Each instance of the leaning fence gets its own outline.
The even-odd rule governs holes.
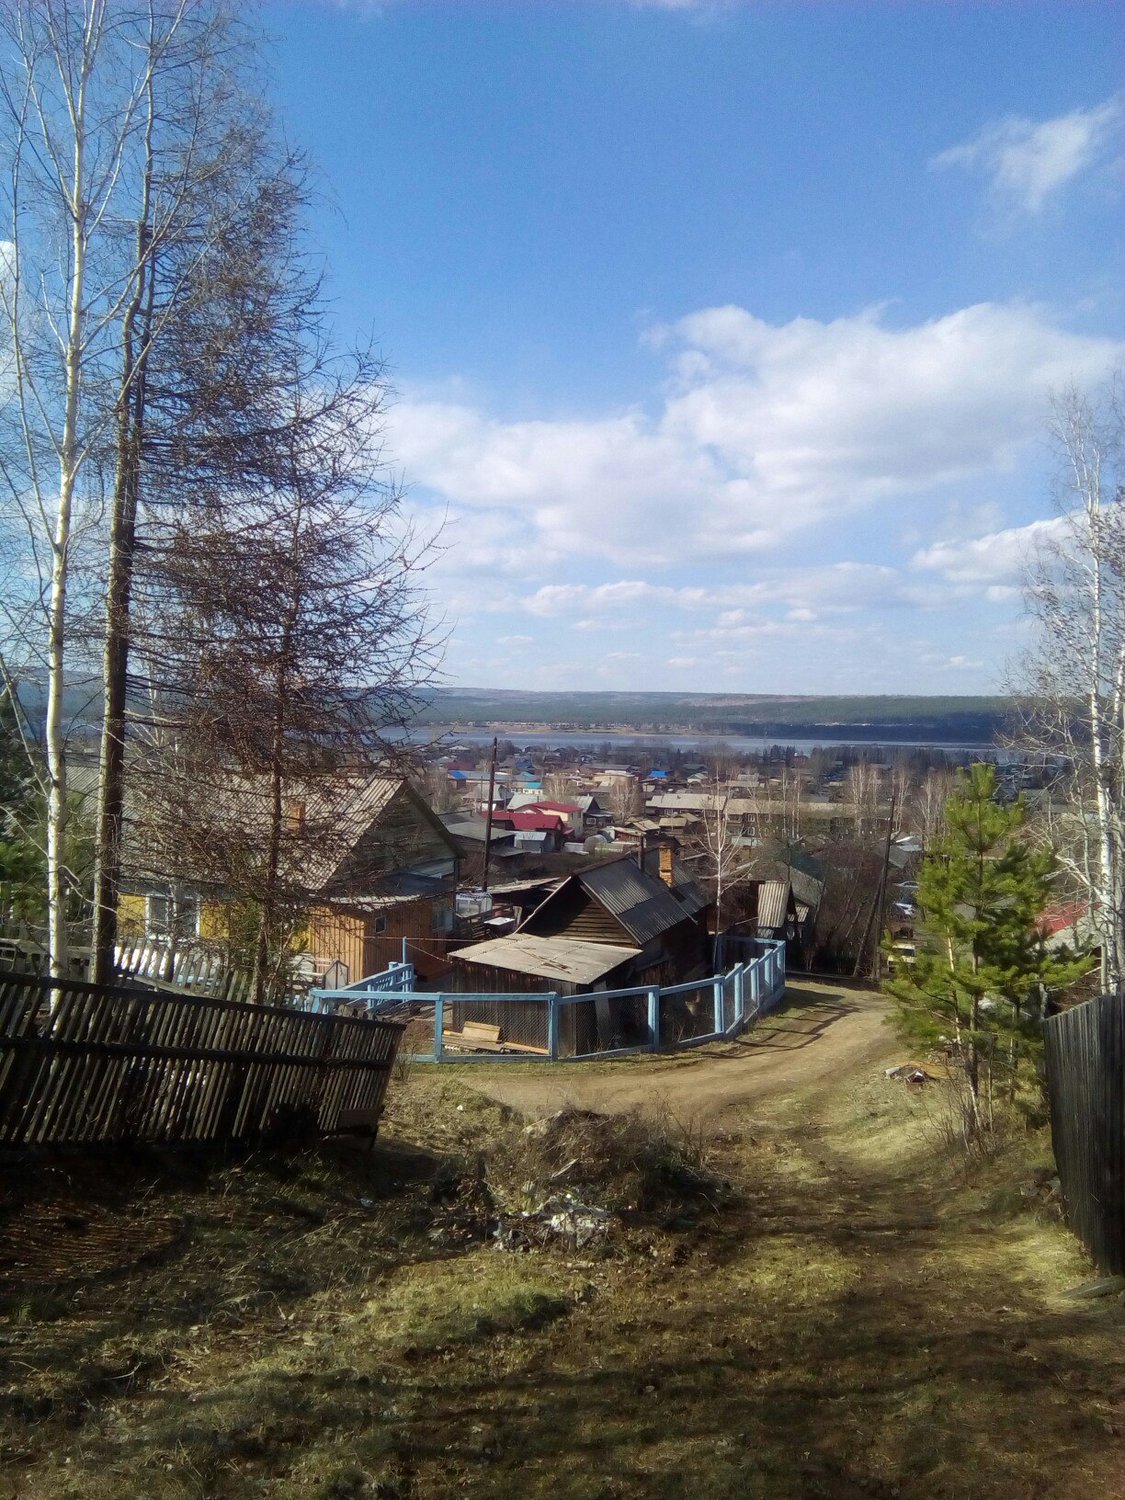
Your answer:
[[[1050,1018],[1045,1025],[1047,1077],[1053,1142],[1060,1183],[1072,1225],[1103,1273],[1111,1275],[1125,1274],[1125,997],[1110,993]]]
[[[749,956],[723,973],[670,986],[648,985],[571,995],[552,992],[476,993],[421,993],[412,991],[405,975],[377,975],[341,990],[315,990],[312,1002],[327,1010],[367,1005],[383,1015],[420,1006],[433,1007],[433,1052],[416,1055],[440,1062],[456,1060],[587,1060],[698,1045],[734,1036],[781,1003],[785,985],[785,943],[780,941],[748,940],[741,949]],[[377,980],[382,993],[363,998]]]
[[[198,1145],[256,1141],[293,1126],[325,1134],[351,1125],[374,1129],[403,1030],[393,1019],[332,1016],[231,1001],[27,975],[0,974],[0,1147],[144,1143]]]

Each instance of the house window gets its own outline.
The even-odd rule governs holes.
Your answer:
[[[374,917],[372,924],[371,930],[374,935],[384,934],[387,929],[387,917],[384,915]]]
[[[200,913],[198,896],[193,895],[182,895],[177,899],[169,893],[150,894],[146,899],[146,931],[148,935],[164,937],[193,938],[198,936]]]
[[[432,932],[440,934],[452,933],[454,924],[454,910],[451,902],[435,902],[432,908]]]

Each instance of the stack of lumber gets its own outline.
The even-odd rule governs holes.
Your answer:
[[[482,1022],[466,1021],[460,1031],[444,1030],[442,1036],[443,1047],[448,1050],[504,1053],[509,1052],[518,1052],[541,1056],[549,1056],[547,1049],[503,1039],[502,1027]]]

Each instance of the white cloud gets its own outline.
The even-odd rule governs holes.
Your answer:
[[[988,177],[997,196],[1004,203],[1034,215],[1042,209],[1049,198],[1097,162],[1122,123],[1123,111],[1120,98],[1113,98],[1095,107],[1080,109],[1038,123],[1022,116],[1010,116],[985,127],[973,140],[951,148],[932,158],[931,167],[938,169],[958,167],[981,171]]]
[[[580,616],[572,628],[584,630],[596,629],[607,615],[628,615],[634,618],[646,610],[714,615],[718,627],[741,627],[771,608],[783,608],[790,623],[812,622],[822,614],[850,614],[877,608],[930,605],[937,597],[926,588],[904,579],[897,569],[881,564],[844,561],[822,566],[799,566],[778,570],[749,583],[674,586],[633,579],[597,584],[546,584],[520,600],[521,609],[538,617]]]
[[[996,532],[975,538],[944,541],[918,551],[911,558],[911,568],[939,573],[950,583],[984,587],[991,602],[1008,602],[1018,596],[1020,580],[1040,549],[1060,540],[1065,535],[1066,523],[1060,517]]]
[[[394,409],[389,439],[411,482],[441,496],[459,514],[457,547],[467,546],[464,561],[509,576],[556,573],[565,560],[602,558],[649,569],[717,559],[758,558],[808,528],[829,525],[890,498],[903,502],[968,478],[1011,469],[1041,431],[1045,392],[1069,382],[1093,383],[1122,355],[1121,343],[1068,333],[1036,307],[985,303],[913,327],[891,328],[878,309],[824,323],[807,317],[775,326],[736,306],[705,309],[655,333],[673,369],[673,384],[652,413],[642,408],[571,421],[503,421],[468,403],[406,398]]]

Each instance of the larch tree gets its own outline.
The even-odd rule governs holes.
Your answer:
[[[397,527],[397,497],[384,472],[379,446],[386,387],[378,361],[366,350],[345,361],[334,352],[318,278],[302,237],[310,197],[301,160],[280,146],[255,73],[254,41],[227,0],[17,0],[0,10],[8,244],[0,264],[0,294],[10,378],[0,459],[9,502],[0,540],[29,586],[6,597],[6,659],[41,666],[45,679],[46,883],[52,973],[67,968],[68,743],[63,700],[69,672],[101,662],[102,725],[93,904],[93,972],[103,980],[112,972],[122,860],[126,773],[140,775],[138,802],[171,777],[153,805],[179,808],[186,829],[199,803],[185,794],[184,766],[205,777],[201,747],[210,744],[210,774],[263,773],[262,724],[274,724],[272,767],[332,763],[372,764],[373,727],[402,722],[406,698],[431,668],[410,577],[420,552]],[[336,633],[322,620],[320,657],[293,621],[322,585],[337,607]],[[323,690],[332,653],[341,674],[335,697]],[[319,691],[320,719],[309,729],[307,708]],[[349,611],[356,639],[345,648],[342,619]],[[126,765],[126,743],[146,750]],[[265,683],[286,703],[279,716]]]
[[[334,361],[311,339],[286,391],[278,384],[269,489],[252,496],[217,485],[206,506],[173,512],[158,555],[145,561],[152,625],[146,639],[162,729],[149,780],[150,844],[184,873],[240,905],[258,999],[270,998],[282,984],[293,938],[359,832],[365,780],[405,760],[404,730],[441,651],[419,591],[428,548],[401,523],[397,491],[384,472],[379,445],[382,386],[378,368],[362,360]],[[315,303],[300,303],[306,333]]]

